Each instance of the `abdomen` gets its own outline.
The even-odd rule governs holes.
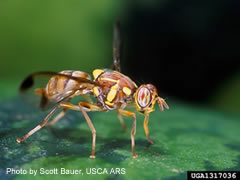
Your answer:
[[[78,82],[71,79],[67,77],[59,76],[53,76],[49,81],[46,87],[45,91],[47,96],[51,99],[52,98],[50,97],[55,98],[53,97],[64,92],[75,89],[79,84]],[[62,71],[59,73],[66,75],[76,77],[84,78],[89,80],[91,79],[89,75],[90,74],[88,74],[84,72],[79,71],[65,70],[66,71]]]

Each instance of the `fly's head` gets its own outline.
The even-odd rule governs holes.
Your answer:
[[[135,96],[136,110],[140,112],[145,114],[149,114],[151,112],[155,110],[154,107],[155,103],[157,102],[159,105],[161,111],[163,111],[165,106],[166,109],[170,109],[169,108],[167,104],[164,99],[158,96],[158,94],[157,90],[155,86],[151,84],[143,84],[145,85],[141,85],[137,90],[135,94]]]

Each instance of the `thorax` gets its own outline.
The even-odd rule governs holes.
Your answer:
[[[100,86],[92,92],[96,95],[100,95],[102,99],[100,99],[101,103],[107,108],[109,109],[113,109],[122,104],[125,103],[131,102],[133,99],[133,95],[135,92],[137,87],[135,83],[128,77],[119,72],[110,70],[96,70],[93,72],[95,81],[96,81]],[[101,73],[96,73],[96,71],[98,71]]]

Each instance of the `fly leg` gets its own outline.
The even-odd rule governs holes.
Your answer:
[[[124,104],[122,104],[119,109],[118,107],[116,110],[118,119],[120,120],[120,123],[124,131],[126,131],[128,128],[125,124],[122,116],[119,110],[120,109],[124,109],[126,105]]]
[[[48,115],[41,121],[39,125],[38,125],[30,131],[24,136],[22,138],[18,138],[16,141],[19,143],[20,143],[36,132],[46,125],[48,121],[53,115],[57,110],[57,109],[62,108],[66,109],[79,110],[79,107],[71,104],[69,103],[64,103],[60,104],[50,111]]]
[[[52,121],[46,123],[46,126],[50,126],[53,125],[63,117],[66,113],[67,109],[64,108]]]
[[[144,124],[144,128],[145,134],[149,143],[152,144],[154,144],[154,142],[149,136],[148,122],[149,120],[149,114],[147,114],[149,113],[145,114]]]
[[[126,131],[128,128],[125,124],[122,116],[118,109],[115,111],[117,111],[117,115],[119,120],[120,120],[120,123],[124,131]]]
[[[88,125],[91,130],[92,134],[92,151],[90,157],[91,158],[95,158],[95,152],[96,136],[96,131],[93,124],[91,120],[86,112],[87,111],[104,111],[104,109],[103,109],[98,106],[94,104],[83,102],[79,102],[79,106],[80,110],[82,113]]]
[[[67,110],[65,107],[61,112],[57,115],[56,116],[53,120],[47,123],[46,126],[50,126],[56,124],[57,120],[58,121],[66,114]],[[85,95],[81,95],[88,101],[86,102],[92,103],[92,100],[89,96],[84,94]],[[67,102],[70,102],[70,99],[68,99]]]
[[[118,109],[119,113],[124,116],[129,116],[133,117],[133,123],[131,133],[131,142],[132,152],[133,158],[137,158],[137,154],[135,152],[135,138],[134,138],[136,131],[136,114],[133,112],[122,109]]]
[[[86,110],[89,111],[103,111],[105,110],[101,108],[96,105],[88,103],[83,102],[79,102],[79,106],[74,105],[69,103],[64,103],[60,104],[53,109],[44,119],[40,124],[30,131],[24,136],[22,138],[18,138],[16,141],[19,143],[20,143],[39,130],[46,125],[48,121],[59,108],[69,109],[79,111],[81,111],[87,122],[92,132],[93,137],[92,148],[92,152],[90,156],[90,158],[95,158],[95,149],[96,135],[96,131],[89,117],[86,112]]]

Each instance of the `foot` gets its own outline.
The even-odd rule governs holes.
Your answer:
[[[154,141],[150,138],[147,139],[150,144],[154,144]]]
[[[136,159],[137,158],[137,154],[133,154],[133,158]]]
[[[20,138],[16,139],[17,143],[21,143],[23,140],[23,138]]]
[[[91,154],[90,157],[91,159],[95,159],[95,155],[93,154]]]

